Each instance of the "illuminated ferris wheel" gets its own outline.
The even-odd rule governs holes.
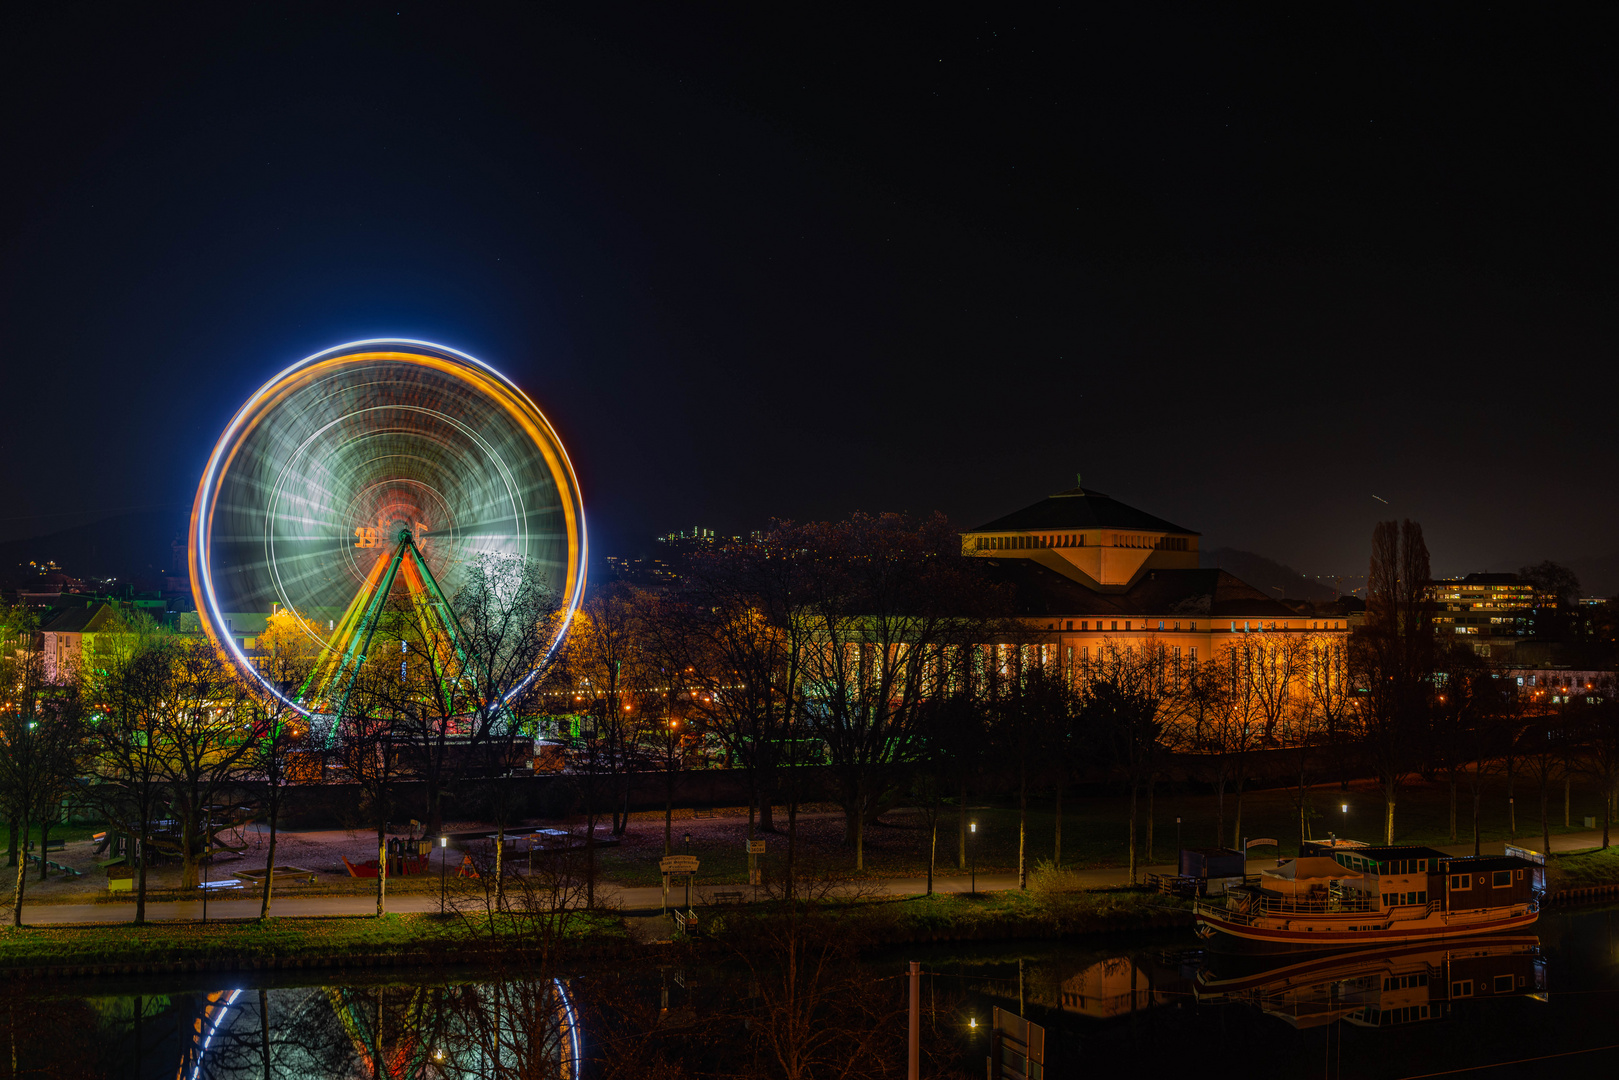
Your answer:
[[[194,597],[206,633],[247,673],[304,713],[337,714],[390,593],[401,587],[444,612],[446,630],[455,633],[449,604],[480,557],[513,555],[540,570],[566,613],[576,607],[584,586],[586,531],[578,484],[559,438],[531,399],[498,372],[467,354],[428,342],[380,339],[339,345],[294,364],[260,387],[233,417],[212,452],[194,503],[188,543]],[[296,688],[278,684],[259,671],[233,633],[233,622],[262,618],[281,611],[319,652],[318,674]],[[569,623],[561,619],[553,649]]]

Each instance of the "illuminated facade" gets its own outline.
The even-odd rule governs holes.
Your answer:
[[[1065,668],[1101,657],[1103,648],[1160,648],[1166,664],[1178,669],[1215,657],[1246,636],[1262,632],[1294,637],[1325,634],[1342,638],[1351,628],[1354,615],[1304,615],[1220,569],[1198,567],[1198,533],[1129,506],[1099,492],[1075,487],[961,534],[963,554],[989,561],[990,575],[1012,590],[1018,614],[1034,629],[1049,631]]]
[[[70,608],[55,616],[42,629],[44,665],[46,680],[55,683],[66,682],[73,677],[96,652],[99,642],[122,630],[122,624],[113,604],[88,602],[82,607]]]

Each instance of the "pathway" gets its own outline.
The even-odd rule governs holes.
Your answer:
[[[30,925],[130,922],[133,917],[134,903],[24,904],[24,923]],[[375,899],[367,896],[332,896],[328,897],[278,897],[271,907],[275,917],[365,916],[375,912]],[[621,887],[608,884],[600,890],[629,916],[644,916],[661,908],[660,887]],[[147,920],[156,922],[201,920],[201,900],[148,902]],[[258,898],[229,899],[221,897],[208,900],[208,918],[224,921],[257,918],[259,910]],[[439,911],[439,896],[415,892],[391,897],[386,905],[391,913],[418,913]],[[867,882],[868,891],[887,896],[921,895],[926,890],[925,877],[891,879]],[[1080,884],[1089,889],[1127,884],[1128,872],[1120,868],[1073,871]],[[1601,844],[1601,831],[1553,836],[1553,852],[1595,847]],[[934,891],[943,894],[964,894],[972,891],[972,876],[953,872],[935,877]],[[979,892],[1005,891],[1016,887],[1016,875],[1009,873],[977,874],[976,883]],[[734,885],[701,886],[696,891],[706,901],[713,891],[749,891],[747,887]],[[1449,855],[1471,855],[1472,843],[1440,846]],[[1252,875],[1273,864],[1272,858],[1250,860],[1247,868]],[[1175,867],[1165,864],[1141,868],[1140,873],[1174,873]],[[1483,844],[1483,854],[1501,854],[1503,843],[1496,841]],[[1525,846],[1537,843],[1539,838],[1524,838]]]

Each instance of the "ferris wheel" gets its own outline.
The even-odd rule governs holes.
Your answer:
[[[214,447],[195,497],[188,542],[193,593],[205,633],[247,674],[305,715],[337,715],[391,590],[400,585],[440,606],[453,633],[449,604],[481,558],[513,556],[541,572],[569,617],[583,594],[586,561],[585,521],[576,478],[556,432],[530,399],[499,372],[463,352],[423,341],[380,339],[342,344],[295,363],[263,385],[236,413]],[[319,653],[318,675],[293,688],[261,672],[240,642],[240,626],[257,625],[274,612],[287,622]],[[553,651],[570,622],[558,619]]]

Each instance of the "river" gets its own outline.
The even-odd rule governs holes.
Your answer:
[[[1046,1075],[1228,1075],[1239,1072],[1289,1077],[1580,1076],[1610,1073],[1619,1062],[1619,1037],[1610,1018],[1619,994],[1619,906],[1551,913],[1530,934],[1324,955],[1259,957],[1206,950],[1189,931],[1042,943],[926,947],[869,956],[864,965],[872,980],[898,975],[908,959],[921,961],[923,1007],[935,1007],[940,1038],[954,1045],[960,1075],[982,1076],[993,1008],[1017,1011],[1046,1029]],[[222,984],[163,977],[73,981],[5,989],[0,1016],[17,1074],[143,1078],[352,1077],[599,1076],[601,1058],[634,1054],[640,1031],[694,1032],[715,1015],[734,1020],[758,983],[734,964],[689,969],[651,963],[635,971],[583,972],[571,978],[458,971],[348,973],[324,979],[316,972]],[[745,1023],[661,1041],[662,1050],[700,1073],[712,1039],[746,1039]]]

